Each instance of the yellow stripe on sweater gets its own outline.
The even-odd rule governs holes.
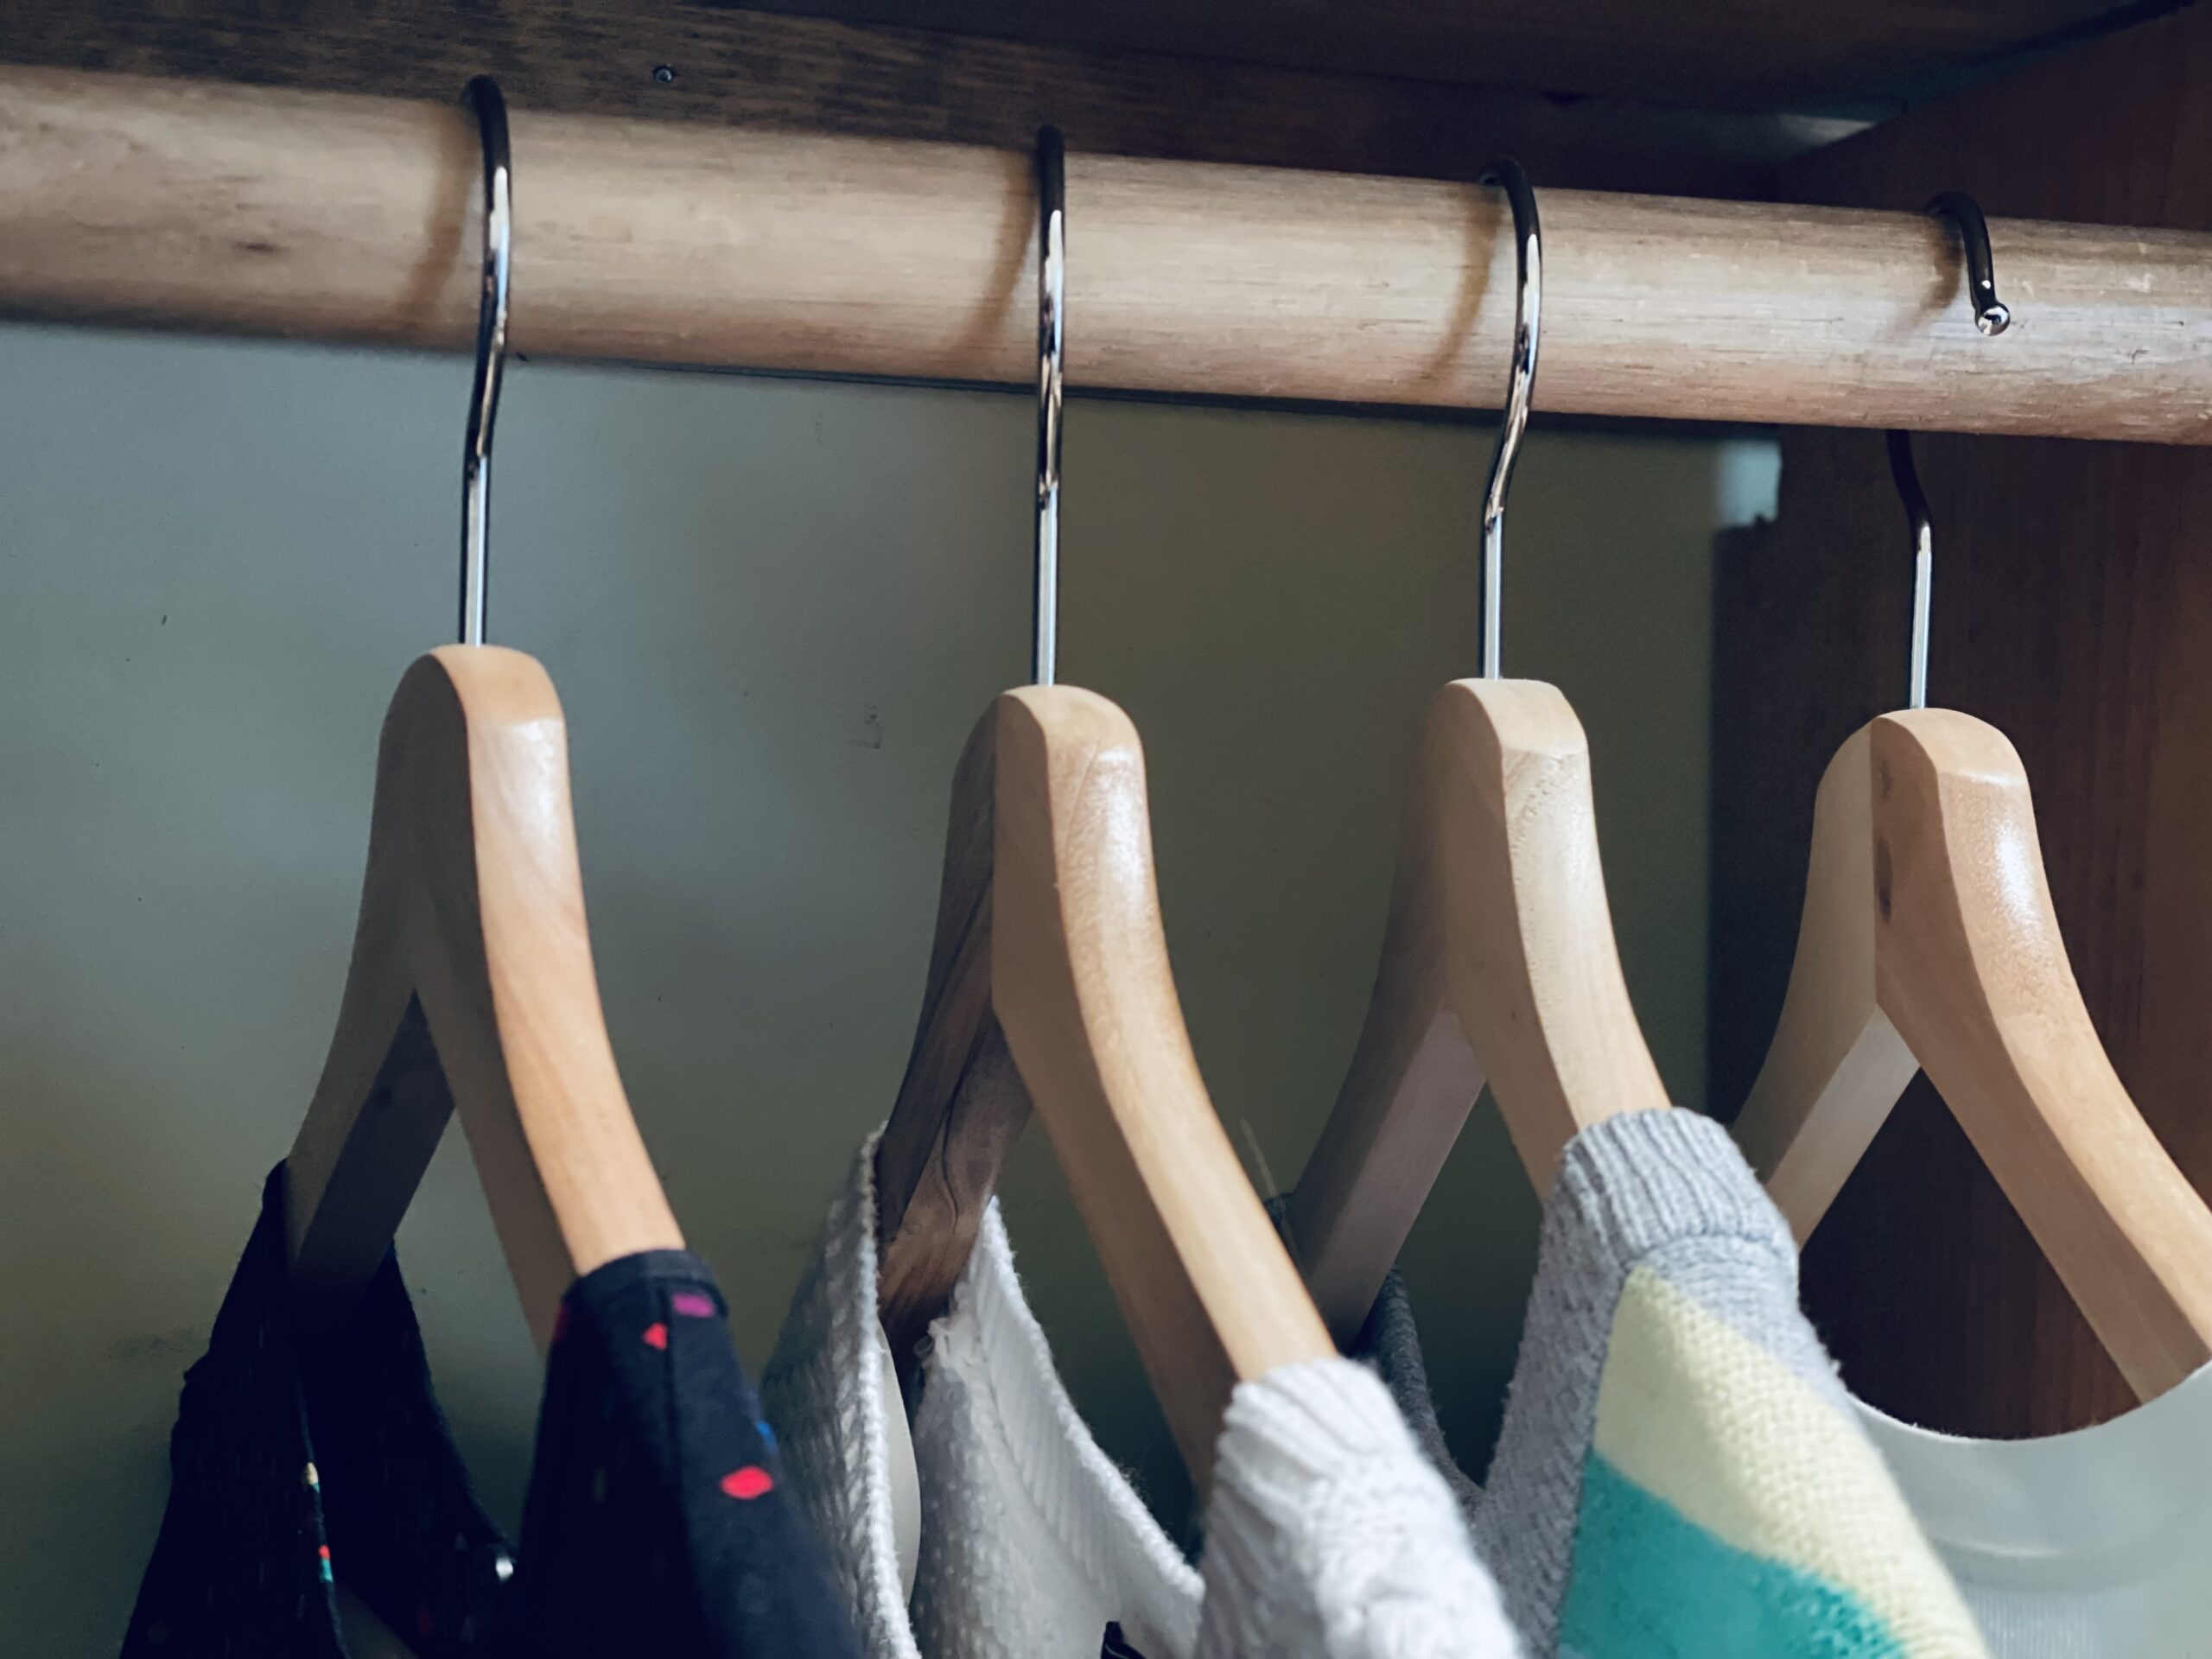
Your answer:
[[[1876,1453],[1855,1426],[1778,1359],[1652,1269],[1638,1268],[1628,1278],[1613,1323],[1597,1406],[1595,1448],[1624,1475],[1728,1544],[1818,1576],[1854,1595],[1883,1619],[1915,1659],[1980,1659],[1986,1651],[1966,1608]]]

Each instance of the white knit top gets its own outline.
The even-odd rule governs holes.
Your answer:
[[[932,1327],[912,1439],[922,1497],[920,1554],[910,1609],[899,1593],[883,1378],[874,1357],[876,1292],[872,1141],[837,1199],[761,1384],[767,1413],[781,1440],[788,1477],[810,1508],[849,1593],[868,1659],[1098,1659],[1109,1621],[1143,1659],[1494,1659],[1517,1652],[1491,1580],[1476,1560],[1456,1502],[1419,1452],[1382,1385],[1363,1368],[1338,1359],[1286,1367],[1236,1389],[1223,1427],[1202,1572],[1194,1572],[1077,1416],[1021,1290],[998,1205],[990,1205],[949,1310]]]

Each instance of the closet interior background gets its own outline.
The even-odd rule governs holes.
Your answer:
[[[0,624],[7,811],[0,1089],[10,1141],[0,1230],[29,1332],[0,1356],[9,1503],[0,1596],[65,1652],[100,1650],[159,1513],[179,1370],[203,1349],[262,1176],[287,1146],[321,1063],[357,910],[374,735],[397,670],[450,624],[456,365],[450,360],[13,328],[0,335],[0,380],[47,391],[1,416],[11,543]],[[563,689],[600,979],[631,1099],[687,1236],[728,1288],[742,1352],[768,1353],[831,1187],[898,1088],[934,918],[947,779],[978,707],[1026,671],[1031,405],[1020,396],[526,365],[512,369],[501,410],[494,638],[528,643]],[[1366,1003],[1412,747],[1433,687],[1460,671],[1477,633],[1475,517],[1490,435],[1481,426],[1077,402],[1069,418],[1061,662],[1143,722],[1175,970],[1209,1084],[1251,1168],[1289,1183],[1326,1113]],[[1701,1090],[1709,588],[1713,530],[1772,509],[1770,440],[1540,432],[1515,490],[1513,658],[1573,685],[1593,746],[1623,955],[1667,1081],[1685,1099]],[[529,1463],[540,1370],[461,1135],[452,1130],[398,1241],[446,1406],[497,1510],[512,1519]],[[1433,1363],[1466,1445],[1488,1444],[1533,1263],[1536,1200],[1496,1123],[1478,1122],[1407,1263],[1438,1325]],[[1172,1514],[1183,1472],[1042,1134],[1024,1137],[1005,1192],[1038,1306],[1086,1417]]]
[[[203,1348],[264,1173],[284,1154],[321,1064],[358,904],[376,726],[397,673],[449,617],[461,357],[13,321],[0,340],[0,1272],[13,1287],[0,1376],[0,1605],[26,1654],[110,1652],[160,1513],[179,1370]],[[542,658],[568,706],[582,860],[608,1020],[640,1126],[688,1238],[729,1292],[741,1351],[766,1357],[834,1183],[899,1086],[934,917],[947,780],[976,709],[1025,673],[1033,406],[1022,390],[855,384],[523,360],[511,368],[500,419],[496,636]],[[1628,4],[1356,7],[937,5],[840,0],[760,6],[558,7],[236,9],[213,29],[133,4],[0,7],[0,60],[439,99],[490,67],[514,106],[1024,146],[1045,119],[1086,151],[1463,180],[1509,149],[1546,186],[1914,209],[1937,188],[1967,187],[1991,214],[2212,229],[2212,133],[2182,115],[2212,93],[2212,15],[2080,0],[1659,9]],[[1066,435],[1061,652],[1067,676],[1120,701],[1144,733],[1173,969],[1213,1101],[1264,1192],[1294,1180],[1333,1098],[1369,996],[1408,769],[1429,696],[1476,664],[1479,492],[1495,427],[1487,414],[1086,397],[1078,343]],[[1673,1096],[1728,1115],[1765,1052],[1795,935],[1812,789],[1837,741],[1896,698],[1910,552],[1874,433],[1701,425],[1689,361],[1681,425],[1544,416],[1522,451],[1507,547],[1507,669],[1560,684],[1589,731],[1607,886],[1635,1007]],[[2202,555],[2212,467],[2195,447],[1981,435],[1922,443],[1940,534],[1935,680],[1941,700],[2001,724],[2036,776],[2045,859],[2082,988],[2131,1092],[2188,1174],[2212,1185],[2202,1079],[2212,1073],[2212,885],[2201,848],[2212,781],[2212,563]],[[1808,1310],[1868,1401],[1959,1432],[2041,1433],[2108,1416],[2130,1398],[1971,1150],[1919,1084],[1807,1255]],[[460,1138],[450,1134],[399,1241],[446,1407],[494,1513],[512,1522],[529,1462],[539,1367]],[[1446,1431],[1474,1468],[1495,1432],[1534,1258],[1537,1203],[1494,1115],[1478,1111],[1406,1255]],[[1181,1515],[1186,1479],[1043,1135],[1029,1135],[1004,1184],[1026,1277],[1081,1411],[1162,1515]],[[1077,205],[1067,286],[1079,341],[1085,247]],[[1916,1270],[1970,1248],[1974,1276]]]

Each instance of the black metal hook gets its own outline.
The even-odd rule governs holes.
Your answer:
[[[1887,448],[1893,479],[1912,532],[1915,563],[1909,652],[1908,707],[1915,709],[1926,707],[1932,602],[1932,518],[1915,462],[1910,433],[1893,429],[1887,434]],[[1977,202],[1963,191],[1948,191],[1933,197],[1925,212],[1951,220],[1959,229],[1967,267],[1967,291],[1977,330],[1986,337],[2003,334],[2012,321],[2010,310],[1997,296],[1987,223]]]
[[[1966,262],[1968,289],[1977,328],[1986,336],[2004,333],[2012,321],[2010,310],[1997,296],[1990,239],[1986,219],[1977,202],[1964,191],[1948,191],[1933,197],[1924,210],[1930,215],[1950,219],[1959,229]]]

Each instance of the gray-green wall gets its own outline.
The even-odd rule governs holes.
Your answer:
[[[347,960],[378,720],[401,670],[449,628],[465,363],[18,329],[0,331],[0,1599],[10,1650],[61,1659],[113,1652],[159,1515],[179,1374],[202,1345],[269,1168],[284,1152],[316,1076]],[[949,772],[969,723],[1026,664],[1031,409],[1016,397],[520,365],[499,421],[492,637],[542,657],[567,702],[586,882],[610,1024],[638,1116],[688,1236],[722,1275],[747,1361],[763,1360],[829,1191],[899,1081],[927,957]],[[1347,1059],[1373,970],[1403,779],[1427,697],[1472,664],[1476,511],[1487,429],[1080,402],[1068,418],[1062,676],[1122,701],[1147,738],[1166,918],[1191,1029],[1218,1109],[1261,1179],[1294,1179]],[[1538,430],[1529,442],[1509,518],[1507,670],[1560,683],[1591,732],[1609,881],[1631,987],[1669,1084],[1685,1099],[1701,1090],[1709,543],[1714,526],[1771,500],[1772,450],[1760,442]],[[494,1510],[512,1519],[525,1473],[537,1371],[459,1134],[450,1135],[400,1236],[444,1401]],[[1532,1252],[1535,1203],[1487,1111],[1468,1133],[1408,1251],[1447,1427],[1477,1460],[1493,1430]],[[1180,1507],[1173,1454],[1040,1135],[1030,1135],[1006,1184],[1011,1231],[1079,1404],[1164,1510]]]

